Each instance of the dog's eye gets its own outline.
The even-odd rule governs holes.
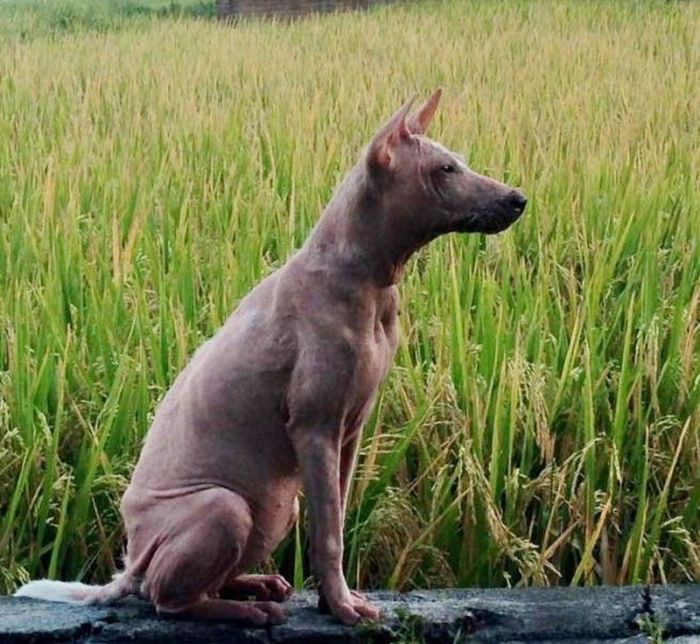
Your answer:
[[[454,164],[446,164],[440,167],[441,171],[442,172],[448,174],[456,172],[457,168]]]

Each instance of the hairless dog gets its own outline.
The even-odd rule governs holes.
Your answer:
[[[292,588],[280,575],[245,574],[268,558],[298,519],[298,491],[304,490],[308,511],[312,570],[319,584],[320,603],[345,624],[380,615],[364,596],[348,588],[342,569],[344,515],[362,429],[394,357],[398,340],[398,293],[396,285],[411,254],[438,236],[450,232],[498,233],[521,216],[527,201],[520,192],[470,170],[460,158],[424,135],[440,100],[439,89],[412,116],[410,100],[381,128],[338,189],[303,247],[281,268],[263,280],[242,301],[218,333],[199,348],[160,403],[121,507],[127,534],[126,568],[104,587],[40,580],[26,585],[16,594],[60,601],[108,603],[132,593],[154,602],[158,612],[207,619],[241,620],[261,624],[282,622],[285,616],[281,604]]]

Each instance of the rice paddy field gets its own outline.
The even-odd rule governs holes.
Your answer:
[[[446,90],[432,135],[466,156],[473,168],[523,188],[530,200],[524,218],[499,237],[453,236],[439,239],[411,261],[402,284],[401,346],[366,430],[346,524],[346,571],[351,585],[394,588],[700,581],[700,4],[689,2],[422,1],[289,23],[260,22],[216,23],[207,4],[0,0],[0,592],[38,576],[104,581],[119,564],[124,542],[117,509],[155,406],[195,348],[216,330],[247,291],[300,247],[333,191],[375,129],[411,94]],[[270,563],[300,587],[309,583],[303,517]]]

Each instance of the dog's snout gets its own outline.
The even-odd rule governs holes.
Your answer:
[[[527,199],[524,194],[514,189],[510,194],[509,201],[510,206],[519,213],[523,212],[527,204]]]

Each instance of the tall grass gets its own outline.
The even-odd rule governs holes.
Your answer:
[[[141,25],[148,25],[153,19],[167,17],[186,17],[195,18],[214,17],[216,10],[215,0],[0,0],[0,39],[27,41],[42,37],[54,37],[72,33],[99,32],[110,31],[126,28],[134,30]]]
[[[118,562],[124,539],[117,506],[157,402],[197,345],[214,332],[243,295],[301,245],[334,188],[379,123],[413,91],[447,90],[433,135],[468,156],[473,167],[523,187],[530,200],[523,220],[499,237],[457,236],[440,239],[413,260],[402,285],[402,339],[397,359],[365,433],[346,529],[348,578],[361,586],[581,584],[700,580],[700,125],[700,8],[695,3],[500,2],[444,0],[288,24],[252,23],[229,26],[182,19],[120,24],[120,29],[0,42],[0,585],[8,591],[30,576],[104,579]],[[302,522],[277,554],[275,564],[300,586],[308,574]]]

